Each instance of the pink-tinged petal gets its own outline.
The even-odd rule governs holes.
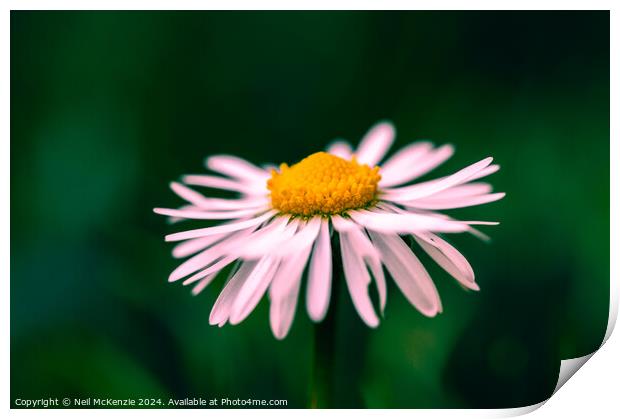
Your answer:
[[[414,144],[410,150],[403,149],[409,153],[401,156],[397,154],[384,165],[383,164],[380,173],[382,177],[379,183],[379,187],[386,187],[398,185],[409,182],[431,171],[449,159],[454,154],[454,148],[450,145],[444,145],[430,152],[426,148],[427,143],[422,143],[418,149],[413,148],[418,144]],[[399,159],[393,162],[392,159]]]
[[[209,275],[201,280],[192,290],[191,293],[195,296],[202,292],[215,278],[217,275],[217,273],[212,273],[214,274]]]
[[[423,141],[411,144],[401,149],[380,166],[380,172],[381,178],[379,182],[379,187],[388,187],[404,183],[408,181],[410,173],[423,158],[432,154],[433,145],[429,142]]]
[[[209,322],[212,326],[216,324],[221,327],[227,322],[234,302],[239,292],[247,279],[255,267],[257,263],[256,261],[249,261],[243,263],[227,282],[217,299],[210,314]]]
[[[264,256],[258,263],[241,288],[234,302],[230,313],[229,322],[233,325],[238,324],[248,316],[256,306],[269,286],[276,272],[280,262],[279,260],[270,256]]]
[[[485,204],[500,200],[505,196],[505,193],[493,193],[495,194],[490,194],[457,198],[438,199],[432,198],[422,199],[405,203],[401,203],[408,207],[435,210],[441,210],[461,208]]]
[[[170,224],[175,224],[179,222],[186,221],[186,219],[185,218],[175,217],[169,217],[165,220]],[[181,210],[192,210],[190,211],[200,210],[200,208],[193,205],[185,205],[178,208]]]
[[[389,203],[385,202],[381,202],[377,204],[377,208],[387,211],[391,211],[398,214],[413,214],[417,215],[430,216],[442,220],[466,225],[465,231],[469,232],[473,229],[469,225],[499,225],[499,222],[489,221],[465,221],[457,220],[447,215],[439,213],[433,211],[419,210],[415,210],[415,213],[411,213],[410,210],[406,210]],[[379,211],[373,210],[377,213]]]
[[[214,156],[211,156],[206,159],[206,167],[212,170],[236,179],[245,180],[252,182],[265,182],[270,176],[269,172],[245,160],[238,157],[226,155],[218,155]]]
[[[277,272],[270,289],[270,297],[273,298],[281,297],[288,293],[294,284],[296,278],[300,278],[308,261],[312,249],[310,246],[299,252],[292,253],[282,258],[282,262],[280,267]]]
[[[362,227],[354,222],[340,216],[336,216],[331,219],[334,221],[334,228],[339,232],[341,237],[348,242],[356,257],[358,257],[361,267],[367,265],[371,270],[376,281],[380,302],[381,310],[385,309],[386,297],[386,289],[385,280],[381,266],[380,256],[366,235],[362,232]]]
[[[332,215],[331,220],[335,230],[339,232],[344,232],[349,230],[358,228],[356,224],[343,217],[339,215]]]
[[[308,248],[284,258],[272,282],[269,290],[269,294],[271,302],[270,309],[270,324],[275,337],[280,340],[287,336],[293,321],[301,282],[301,277],[309,256],[311,248]]]
[[[154,208],[154,212],[158,214],[181,218],[192,219],[228,220],[245,217],[263,212],[269,208],[265,207],[263,208],[254,208],[231,211],[198,211],[180,210],[164,208]]]
[[[180,183],[176,182],[171,182],[170,187],[178,196],[187,201],[195,206],[200,207],[207,199],[204,195]]]
[[[226,236],[226,233],[217,235],[202,237],[185,241],[177,245],[173,248],[172,253],[173,257],[177,258],[181,258],[189,256],[213,244]]]
[[[300,226],[299,230],[291,239],[286,241],[285,245],[272,249],[275,256],[284,256],[301,252],[310,249],[319,232],[321,224],[321,217],[313,217],[304,225]]]
[[[279,218],[267,225],[262,227],[256,232],[247,232],[230,242],[220,253],[218,257],[222,256],[222,258],[205,269],[195,274],[183,282],[184,285],[194,282],[205,276],[218,271],[229,265],[229,264],[242,257],[246,259],[258,259],[259,257],[253,258],[249,258],[243,253],[253,246],[257,246],[262,252],[263,256],[268,253],[268,248],[266,247],[262,236],[271,232],[280,232],[286,224],[288,217],[277,217]],[[289,235],[288,231],[283,231],[278,235],[284,238],[292,236],[292,231]],[[298,221],[293,221],[293,224]]]
[[[166,236],[165,239],[167,242],[178,241],[225,233],[229,233],[257,226],[263,222],[273,217],[278,211],[271,210],[260,216],[247,220],[224,224],[212,227],[191,230],[172,234]]]
[[[172,282],[176,281],[210,265],[229,253],[232,250],[245,240],[249,235],[251,231],[247,230],[244,230],[231,235],[187,260],[176,268],[169,276],[169,281]]]
[[[365,234],[359,229],[348,234],[352,247],[358,255],[363,256],[363,260],[369,267],[375,280],[377,291],[379,298],[379,303],[381,314],[385,313],[384,312],[387,300],[387,288],[379,254]]]
[[[492,192],[492,187],[490,184],[481,182],[479,183],[469,183],[453,187],[433,195],[431,199],[437,199],[460,198],[487,194]]]
[[[331,144],[327,147],[327,152],[347,160],[351,158],[353,151],[351,147],[347,142],[343,141],[336,141]]]
[[[423,314],[431,318],[441,311],[441,305],[438,293],[432,280],[423,266],[411,250],[399,236],[394,234],[382,234],[371,231],[369,233],[372,241],[380,252],[382,261],[409,302]]]
[[[177,267],[169,276],[168,281],[170,282],[174,282],[204,268],[215,261],[220,258],[223,252],[220,249],[227,244],[226,243],[222,246],[215,246],[215,249],[211,248],[204,250],[196,255],[187,260]]]
[[[327,312],[331,293],[332,269],[332,262],[331,247],[329,229],[329,222],[326,220],[322,220],[320,232],[314,246],[309,268],[307,290],[307,309],[309,316],[313,321],[318,322],[323,320]]]
[[[280,215],[266,222],[257,229],[251,233],[241,245],[238,253],[242,253],[243,248],[247,246],[251,246],[255,241],[258,246],[265,244],[260,240],[265,236],[275,233],[279,234],[285,229],[290,218],[290,216],[286,215]]]
[[[277,171],[279,171],[279,166],[271,163],[267,163],[262,165],[263,170],[264,170],[271,174],[274,170]]]
[[[264,183],[259,183],[244,181],[233,180],[216,176],[206,175],[187,175],[183,177],[183,182],[190,185],[201,186],[218,189],[228,190],[251,195],[263,195],[268,193],[266,182]]]
[[[200,208],[204,210],[222,211],[229,210],[236,210],[254,208],[264,207],[270,203],[270,199],[265,197],[249,197],[251,198],[233,199],[211,198],[206,199],[206,200]]]
[[[479,239],[486,242],[490,242],[491,240],[491,238],[487,235],[480,231],[472,227],[469,228],[467,232],[468,232]]]
[[[348,236],[352,233],[340,233],[340,243],[345,280],[354,306],[359,315],[368,326],[373,328],[378,326],[379,320],[372,305],[368,292],[368,286],[371,280],[365,265],[361,257],[355,253]]]
[[[410,144],[400,149],[392,156],[383,163],[381,165],[381,175],[394,172],[394,174],[403,170],[409,169],[410,165],[416,161],[421,159],[429,154],[433,149],[433,144],[428,141],[419,141]]]
[[[432,214],[436,217],[441,218],[445,220],[459,222],[468,226],[465,231],[471,234],[484,241],[491,241],[490,237],[475,228],[471,227],[471,225],[481,224],[486,225],[496,225],[500,223],[495,222],[473,221],[458,221],[451,217],[444,214],[433,212],[426,212]],[[405,213],[408,211],[390,204],[382,202],[377,205],[378,208],[384,208],[400,213]],[[416,212],[423,211],[421,210],[416,210]]]
[[[381,210],[380,212],[397,213],[407,213],[410,211],[407,211],[397,206],[392,203],[385,201],[380,201],[376,204],[375,208]],[[428,214],[432,215],[434,214],[430,213]],[[442,214],[438,214],[436,215],[440,215]]]
[[[493,164],[482,170],[475,175],[470,178],[469,181],[471,181],[486,177],[500,170],[500,165],[494,164]]]
[[[429,233],[417,234],[413,236],[416,241],[438,264],[458,281],[466,287],[473,290],[479,290],[478,286],[475,282],[475,277],[473,269],[465,257],[454,247],[436,235]]]
[[[210,265],[206,268],[194,274],[183,281],[183,285],[188,285],[200,280],[207,276],[212,274],[216,274],[227,266],[239,259],[236,254],[232,256],[225,256],[218,260],[214,263]]]
[[[489,157],[467,167],[459,171],[452,175],[439,179],[399,188],[385,190],[382,198],[390,201],[399,202],[406,202],[421,198],[430,196],[454,186],[465,183],[471,179],[476,174],[488,166],[491,162],[493,158]]]
[[[171,189],[180,197],[193,204],[193,206],[203,210],[233,210],[254,208],[264,206],[269,203],[269,199],[264,197],[257,197],[237,199],[208,198],[196,191],[182,184],[175,182],[170,182]]]
[[[272,252],[278,247],[286,243],[295,233],[300,223],[298,219],[294,219],[287,226],[287,222],[290,216],[277,216],[278,221],[273,223],[273,227],[260,229],[253,234],[237,249],[240,256],[245,259],[258,259]]]
[[[462,223],[469,225],[497,225],[501,224],[499,222],[491,221],[459,221]]]
[[[387,296],[387,288],[379,254],[359,225],[349,220],[340,217],[338,221],[338,225],[334,224],[336,229],[340,234],[341,240],[347,240],[361,268],[365,270],[367,265],[369,267],[375,280],[379,297],[380,309],[382,314],[385,308]]]
[[[395,134],[395,128],[391,123],[385,122],[381,122],[372,127],[364,137],[360,143],[355,155],[358,162],[368,165],[372,167],[374,166],[384,157],[394,140]]]
[[[459,223],[465,226],[465,231],[475,236],[484,241],[490,241],[490,239],[487,235],[470,226],[473,225],[479,224],[486,225],[496,225],[500,223],[495,222],[473,221],[463,221],[457,220],[447,215],[431,211],[416,209],[416,213],[423,215],[432,216],[447,221]],[[406,210],[386,202],[378,202],[376,208],[386,211],[401,214],[407,214],[411,210]]]
[[[293,321],[297,304],[301,281],[296,281],[286,295],[272,299],[270,307],[270,324],[273,333],[277,340],[282,340],[287,336]]]
[[[409,213],[395,213],[381,212],[360,210],[358,211],[350,211],[349,214],[353,220],[368,229],[381,232],[394,233],[408,233],[420,231],[451,232],[462,232],[467,230],[468,226],[462,222],[453,221],[434,216]]]

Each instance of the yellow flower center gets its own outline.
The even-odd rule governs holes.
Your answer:
[[[266,184],[271,192],[272,207],[280,212],[300,216],[339,214],[347,210],[367,207],[375,200],[377,185],[381,177],[378,173],[379,167],[371,168],[367,165],[358,163],[354,158],[349,161],[325,152],[317,152],[289,167],[286,163],[280,164],[280,171],[272,170],[272,175]]]

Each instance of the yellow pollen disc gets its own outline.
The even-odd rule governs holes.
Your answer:
[[[357,209],[366,207],[375,200],[377,185],[381,177],[378,166],[371,168],[367,165],[358,163],[354,158],[350,161],[341,158],[324,152],[318,152],[307,157],[290,167],[284,163],[280,166],[280,171],[272,170],[272,175],[266,184],[271,192],[272,207],[280,212],[300,216],[339,214],[350,209]]]

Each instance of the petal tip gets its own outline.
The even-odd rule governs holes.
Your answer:
[[[281,341],[285,339],[287,335],[287,333],[280,331],[273,330],[273,334],[276,339],[276,340]]]

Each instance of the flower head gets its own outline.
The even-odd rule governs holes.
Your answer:
[[[395,131],[391,123],[383,122],[372,127],[354,153],[346,142],[335,142],[324,152],[317,152],[290,166],[283,164],[278,168],[264,169],[233,156],[213,156],[207,159],[207,168],[224,176],[204,175],[187,175],[181,183],[172,182],[171,188],[189,204],[177,209],[155,208],[156,213],[168,216],[175,222],[184,219],[229,220],[217,225],[168,235],[165,240],[179,242],[173,250],[173,256],[179,258],[190,257],[170,274],[170,282],[184,279],[183,285],[194,284],[193,293],[198,294],[227,266],[235,264],[211,312],[210,323],[222,326],[227,323],[238,324],[248,316],[268,291],[270,299],[270,324],[276,338],[281,339],[287,335],[293,320],[306,266],[306,309],[312,321],[321,321],[328,311],[332,281],[332,251],[340,252],[345,280],[355,309],[367,326],[376,327],[387,302],[384,267],[410,303],[426,316],[433,317],[442,310],[438,293],[427,271],[401,236],[410,235],[426,253],[467,289],[478,290],[473,271],[465,257],[436,233],[468,232],[484,238],[472,225],[498,223],[458,220],[437,211],[477,205],[499,200],[505,194],[493,193],[489,183],[473,182],[499,170],[488,157],[449,176],[419,183],[410,183],[432,170],[452,156],[453,148],[448,145],[435,148],[429,142],[416,142],[402,149],[379,165],[394,139]],[[186,185],[228,190],[236,194],[235,198],[209,198]],[[374,282],[379,298],[378,310],[373,307],[368,288]],[[339,249],[332,249],[331,237],[338,235]]]

